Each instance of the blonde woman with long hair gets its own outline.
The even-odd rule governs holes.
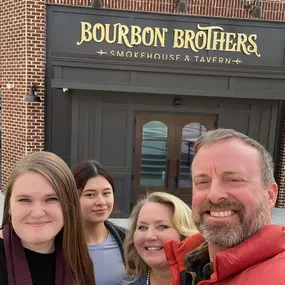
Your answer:
[[[197,231],[193,222],[191,209],[181,200],[175,196],[164,192],[153,192],[144,199],[140,200],[136,205],[133,210],[130,217],[130,227],[125,240],[124,248],[126,264],[126,283],[136,285],[171,285],[173,277],[167,262],[164,249],[164,243],[171,240],[176,241],[180,241],[188,237],[197,233]]]

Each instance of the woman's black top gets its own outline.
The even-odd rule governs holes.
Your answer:
[[[27,261],[29,267],[33,285],[54,285],[55,281],[56,255],[55,252],[50,254],[43,254],[39,253],[26,249],[24,249],[26,255]],[[4,245],[3,239],[0,238],[0,285],[9,285],[8,282],[7,270],[6,263]]]

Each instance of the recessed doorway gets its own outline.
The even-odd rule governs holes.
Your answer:
[[[135,125],[136,124],[135,160],[134,179],[133,183],[135,192],[134,197],[136,201],[140,195],[150,192],[159,191],[164,191],[176,195],[189,205],[191,204],[192,194],[192,182],[190,172],[193,156],[193,145],[197,138],[207,131],[215,128],[217,119],[217,116],[201,115],[169,114],[161,113],[139,112],[136,115]]]

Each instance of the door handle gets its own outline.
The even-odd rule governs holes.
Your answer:
[[[169,181],[170,166],[170,159],[167,159],[166,164],[166,168],[165,183],[165,187],[167,190],[169,186],[169,182],[168,179]]]
[[[180,161],[181,160],[177,159],[176,164],[176,174],[174,179],[175,181],[175,187],[177,190],[179,186],[179,182],[180,168]]]

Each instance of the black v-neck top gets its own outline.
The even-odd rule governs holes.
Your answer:
[[[43,254],[39,253],[26,249],[24,249],[26,255],[27,261],[29,267],[33,285],[54,285],[55,283],[56,256],[55,252],[48,254]],[[3,239],[0,238],[0,285],[8,285],[7,267],[6,266],[5,252]]]

